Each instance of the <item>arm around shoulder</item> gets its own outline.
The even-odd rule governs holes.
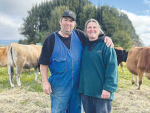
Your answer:
[[[107,36],[105,36],[104,41],[105,42],[107,47],[111,46],[111,48],[114,48],[114,45],[111,38]]]

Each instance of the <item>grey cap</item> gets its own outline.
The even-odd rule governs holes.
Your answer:
[[[73,19],[75,22],[76,20],[76,16],[74,12],[70,10],[68,10],[64,11],[64,13],[62,15],[62,17],[69,17]]]

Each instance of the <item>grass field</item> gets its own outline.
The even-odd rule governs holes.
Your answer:
[[[49,95],[44,94],[42,88],[41,75],[38,75],[38,79],[39,80],[35,81],[34,71],[32,69],[30,73],[25,73],[24,69],[21,75],[21,87],[18,87],[14,75],[14,80],[15,88],[12,89],[10,86],[9,79],[7,72],[7,67],[3,67],[5,68],[0,68],[0,113],[50,113],[50,100]],[[112,113],[150,113],[150,82],[147,78],[143,77],[143,82],[141,86],[141,90],[137,90],[137,86],[131,84],[131,74],[127,69],[125,66],[125,71],[123,74],[120,67],[118,67],[119,75],[119,85],[116,93],[115,94],[115,98],[112,104]]]

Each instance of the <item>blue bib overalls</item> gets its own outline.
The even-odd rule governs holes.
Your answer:
[[[78,87],[80,66],[81,58],[83,47],[80,40],[74,30],[73,30],[71,34],[71,41],[70,50],[68,49],[55,33],[55,44],[53,52],[51,57],[49,61],[50,61],[50,63],[49,68],[51,72],[51,76],[49,77],[49,81],[51,85],[52,92],[50,96],[51,98],[51,112],[54,113],[65,113],[67,108],[69,113],[81,113],[81,102],[79,94],[77,92]]]

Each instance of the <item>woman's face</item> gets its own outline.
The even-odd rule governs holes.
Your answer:
[[[94,22],[89,22],[87,25],[86,34],[87,34],[90,41],[93,41],[98,39],[99,32],[100,32],[98,28],[96,23]]]

